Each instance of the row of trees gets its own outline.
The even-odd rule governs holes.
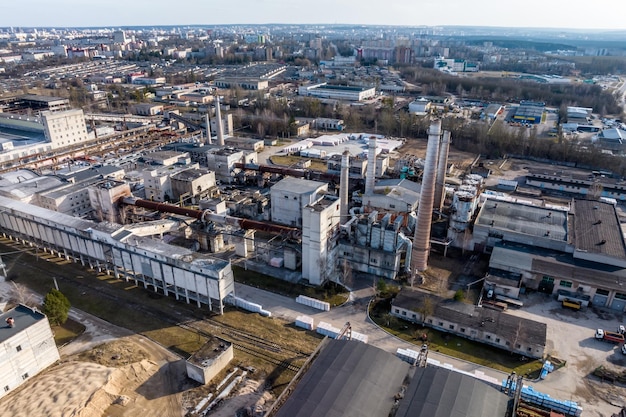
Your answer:
[[[589,84],[561,84],[557,85],[543,84],[507,78],[483,78],[457,77],[448,75],[436,70],[416,67],[401,67],[401,76],[411,83],[421,83],[424,87],[424,94],[442,95],[446,93],[456,94],[458,98],[469,97],[486,101],[503,102],[516,102],[522,100],[542,101],[551,106],[559,107],[563,105],[590,107],[600,111],[604,110],[606,114],[620,114],[622,110],[615,96],[597,85]]]

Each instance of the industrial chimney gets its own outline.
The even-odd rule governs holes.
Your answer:
[[[221,146],[224,146],[224,135],[221,115],[220,100],[219,95],[216,95],[216,105],[215,103],[216,110],[216,114],[217,136],[217,144]]]
[[[349,152],[347,149],[343,152],[341,161],[340,184],[340,192],[339,190],[340,198],[340,224],[345,224],[348,220],[348,207],[349,185]]]
[[[432,211],[435,189],[435,180],[438,156],[441,134],[441,120],[436,120],[430,125],[423,176],[423,178],[417,216],[417,220],[413,246],[413,253],[411,259],[412,266],[411,267],[412,273],[419,272],[426,270],[430,246],[430,238],[432,218]]]
[[[210,123],[210,119],[209,112],[208,110],[206,116],[205,114],[206,133],[206,137],[205,144],[212,144],[211,130]]]
[[[437,165],[435,185],[435,190],[433,208],[434,210],[441,211],[444,197],[445,180],[446,174],[450,140],[450,131],[444,131],[443,134],[439,152],[439,159]]]
[[[373,135],[369,138],[368,153],[368,159],[366,175],[365,191],[365,195],[372,195],[374,192],[375,183],[376,161],[376,139]]]

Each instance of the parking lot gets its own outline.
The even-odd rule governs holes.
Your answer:
[[[626,406],[626,387],[614,385],[608,382],[601,382],[591,374],[597,367],[601,366],[621,372],[626,371],[626,355],[622,354],[617,344],[594,339],[595,330],[599,328],[616,331],[619,325],[626,322],[625,314],[607,309],[586,308],[576,311],[562,308],[560,303],[547,294],[534,293],[523,297],[524,307],[518,310],[512,309],[507,312],[511,314],[547,323],[547,338],[546,353],[567,361],[566,366],[548,375],[545,380],[530,384],[537,390],[549,394],[554,398],[577,401],[584,409],[583,415],[605,417],[617,412],[619,407]]]

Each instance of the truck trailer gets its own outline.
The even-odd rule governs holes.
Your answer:
[[[624,335],[617,332],[613,332],[601,329],[597,329],[596,331],[595,338],[598,340],[603,340],[614,343],[624,343],[625,339]]]

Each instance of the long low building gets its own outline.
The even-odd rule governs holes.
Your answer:
[[[403,289],[393,301],[390,314],[404,320],[423,324],[429,327],[526,356],[536,358],[542,358],[545,352],[547,332],[546,324],[490,309],[480,307],[470,304],[445,299],[418,291]]]
[[[626,312],[626,243],[622,234],[620,221],[612,204],[596,200],[573,200],[568,211],[551,207],[541,207],[525,204],[488,199],[481,208],[474,225],[472,239],[476,250],[491,253],[489,274],[487,279],[495,293],[511,297],[518,292],[522,286],[555,295],[562,291],[569,291],[574,299],[591,301],[594,306],[605,307]]]
[[[188,303],[195,302],[197,306],[206,305],[210,310],[223,313],[225,297],[234,291],[234,278],[230,262],[197,253],[184,248],[163,243],[154,239],[133,235],[133,232],[113,223],[96,223],[6,198],[0,196],[0,230],[5,237],[32,244],[40,248],[99,270],[112,271],[116,278],[134,282],[143,286],[175,297]]]
[[[308,96],[329,99],[353,101],[360,101],[375,97],[376,93],[375,87],[366,88],[368,87],[345,86],[329,85],[325,83],[321,83],[319,84],[312,84],[299,87],[298,92],[299,96]]]

